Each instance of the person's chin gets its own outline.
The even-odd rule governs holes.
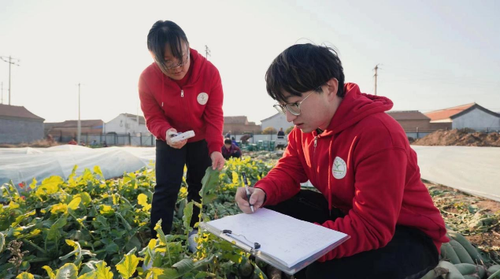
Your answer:
[[[171,73],[170,72],[169,77],[175,80],[179,80],[183,79],[186,74],[186,72],[181,71],[181,72],[175,73]]]

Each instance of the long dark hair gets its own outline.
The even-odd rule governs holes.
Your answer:
[[[166,21],[160,20],[155,22],[148,34],[147,39],[147,44],[148,50],[152,52],[155,56],[155,60],[158,65],[162,70],[166,70],[165,59],[164,61],[165,51],[165,47],[169,45],[173,56],[177,58],[179,61],[183,61],[183,54],[182,43],[185,42],[189,47],[189,43],[185,33],[177,24],[171,21],[165,20]]]

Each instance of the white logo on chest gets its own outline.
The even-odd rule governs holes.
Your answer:
[[[341,158],[337,156],[338,157],[335,157],[332,168],[332,172],[333,176],[337,179],[341,179],[345,177],[346,175],[347,167],[345,161]]]
[[[201,105],[205,105],[208,101],[208,94],[204,92],[202,92],[198,94],[197,99],[198,103]]]

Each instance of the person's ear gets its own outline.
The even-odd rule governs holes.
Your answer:
[[[331,79],[327,81],[326,86],[327,84],[327,95],[329,99],[332,99],[337,96],[338,88],[338,80],[335,78],[331,78]]]

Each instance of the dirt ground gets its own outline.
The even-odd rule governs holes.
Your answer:
[[[412,142],[413,145],[434,146],[489,146],[500,147],[500,134],[497,132],[492,132],[488,133],[482,132],[476,132],[470,129],[455,129],[453,130],[439,130],[432,133],[422,138],[416,140]]]
[[[436,205],[441,211],[447,225],[452,225],[462,229],[456,230],[463,234],[471,243],[487,251],[500,251],[500,223],[497,221],[500,214],[500,202],[495,201],[484,198],[473,196],[445,186],[435,184],[428,182],[424,182],[428,188]],[[476,215],[468,212],[463,208],[469,208],[470,205],[477,210],[476,212],[489,216],[493,216],[494,221],[488,226],[481,229],[473,228],[469,225],[473,223]],[[438,195],[434,194],[438,191]]]

